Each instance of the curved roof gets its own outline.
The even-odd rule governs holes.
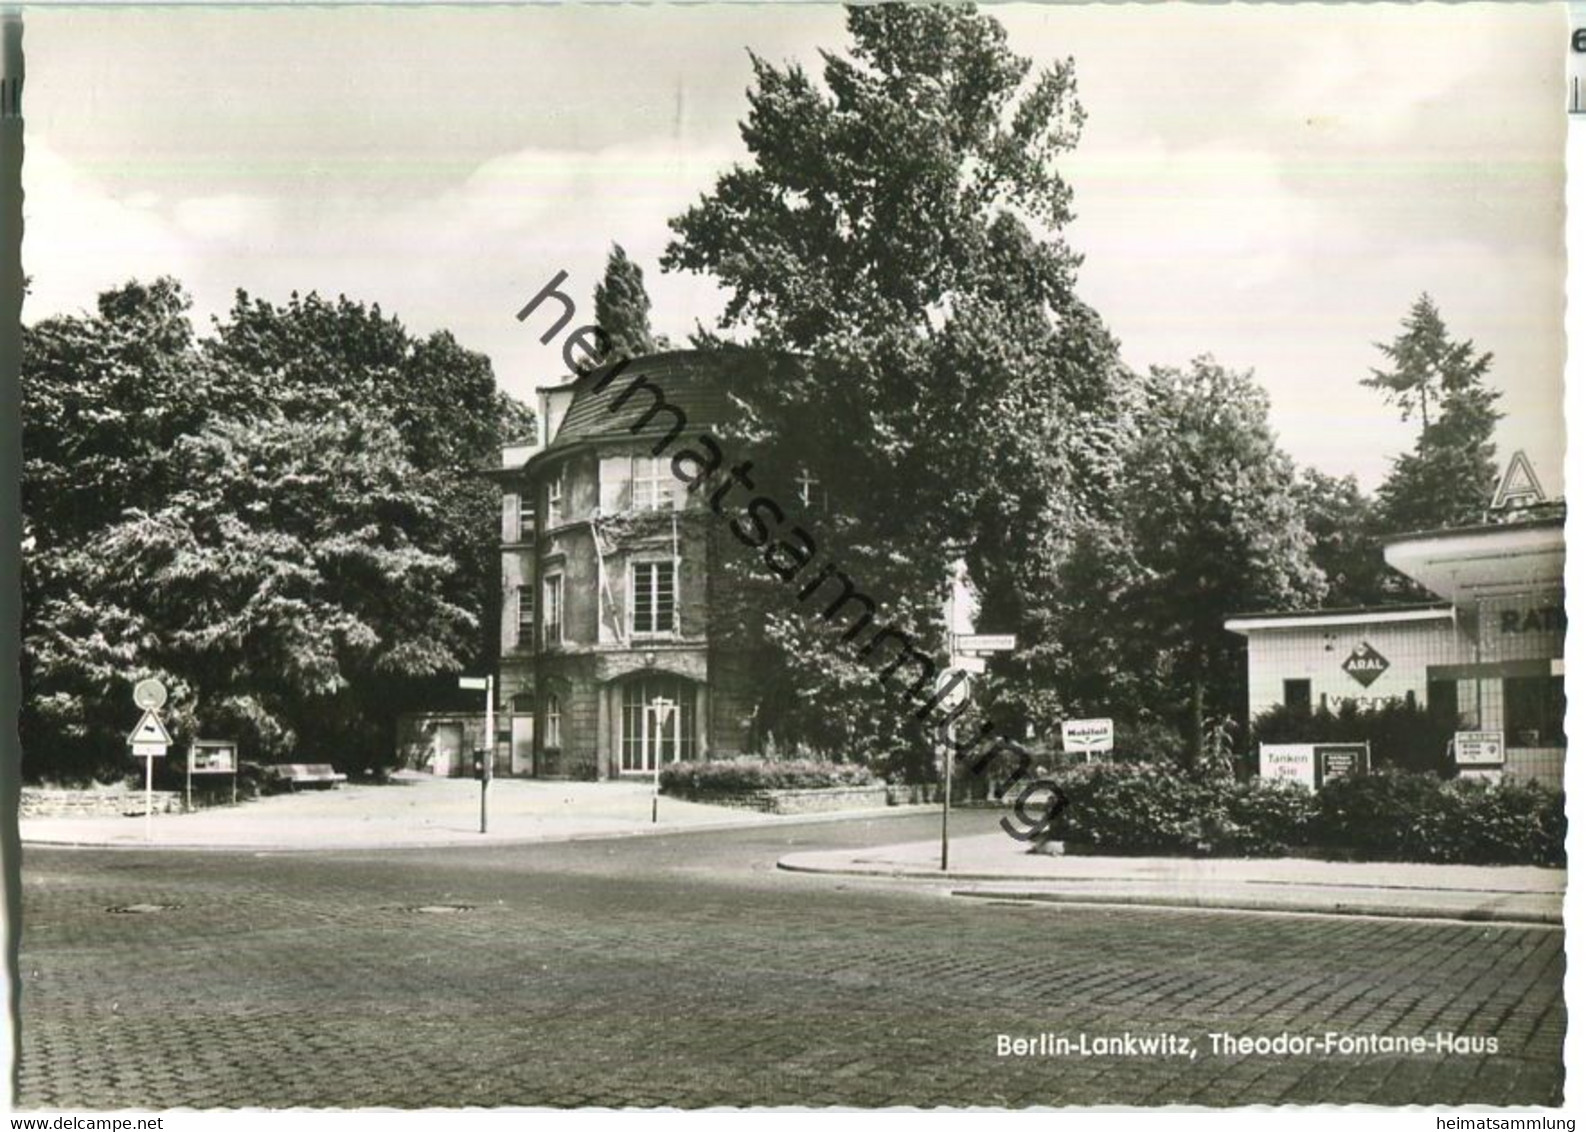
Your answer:
[[[603,388],[595,388],[608,372],[605,366],[573,382],[573,399],[545,453],[584,442],[602,439],[662,438],[676,429],[677,419],[669,412],[659,411],[637,432],[630,427],[660,403],[675,407],[687,421],[678,439],[691,438],[735,414],[728,390],[734,369],[755,362],[749,352],[681,350],[643,356],[629,361]],[[619,407],[617,403],[640,380],[644,382]]]

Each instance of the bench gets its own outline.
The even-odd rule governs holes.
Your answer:
[[[276,789],[296,790],[301,786],[310,786],[320,788],[334,788],[347,780],[347,776],[334,770],[330,764],[277,764],[263,768],[266,784]]]

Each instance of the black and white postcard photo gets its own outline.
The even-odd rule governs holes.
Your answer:
[[[1229,1125],[1575,1132],[1566,1077],[1567,688],[1566,524],[1568,320],[1568,153],[1586,149],[1586,14],[1561,3],[922,3],[52,4],[0,5],[0,403],[5,565],[6,1083],[12,1128],[117,1132],[385,1124],[433,1132],[437,1120],[708,1119],[697,1112],[1016,1113]]]

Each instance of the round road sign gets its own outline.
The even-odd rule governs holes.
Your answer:
[[[935,683],[935,690],[937,694],[945,693],[938,706],[943,710],[950,711],[958,707],[968,697],[970,690],[970,679],[967,671],[959,668],[949,668],[941,672],[937,677]]]
[[[167,693],[163,684],[157,679],[149,678],[140,681],[135,685],[133,696],[135,705],[145,710],[157,710],[165,705],[167,698]]]

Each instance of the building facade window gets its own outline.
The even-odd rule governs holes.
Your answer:
[[[1311,708],[1311,681],[1307,679],[1285,679],[1283,683],[1283,697],[1284,707],[1291,712],[1308,713]]]
[[[1565,745],[1564,724],[1565,707],[1564,680],[1562,676],[1541,675],[1504,678],[1503,685],[1505,736],[1506,745],[1514,747],[1561,747]]]
[[[516,492],[503,495],[502,526],[502,540],[506,543],[515,543],[521,541],[521,498]]]
[[[674,677],[648,677],[627,682],[622,689],[622,771],[629,773],[653,772],[658,764],[688,760],[695,758],[695,687],[688,682]]]
[[[563,579],[560,573],[546,575],[543,585],[543,626],[544,640],[546,644],[560,644],[564,639],[563,609]]]
[[[553,527],[561,524],[564,520],[563,505],[563,495],[564,489],[563,474],[560,470],[547,480],[546,489],[546,527]]]
[[[635,562],[630,569],[630,633],[634,636],[668,634],[675,632],[675,579],[673,562]]]
[[[544,747],[556,749],[561,747],[561,709],[559,696],[553,693],[546,697],[544,709]]]
[[[681,501],[678,478],[672,474],[669,459],[665,457],[634,457],[632,467],[632,507],[636,510],[674,510]]]
[[[533,586],[520,584],[513,587],[512,598],[514,609],[517,643],[522,646],[531,646],[533,641],[533,631],[535,622],[533,592]]]

